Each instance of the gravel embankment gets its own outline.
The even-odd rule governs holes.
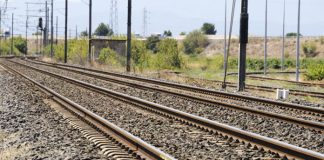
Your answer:
[[[232,110],[218,106],[206,105],[187,100],[174,96],[163,93],[144,90],[123,86],[92,78],[69,72],[56,69],[50,67],[38,66],[48,71],[52,71],[63,75],[81,80],[100,86],[113,90],[144,99],[190,113],[210,119],[252,132],[279,140],[285,142],[322,153],[324,153],[323,140],[324,142],[324,135],[310,129],[305,128],[292,124],[278,121],[268,118],[248,114],[240,111]],[[266,110],[264,106],[258,106],[258,109]]]
[[[28,82],[28,81],[17,76],[14,76],[6,72],[0,67],[0,148],[0,159],[65,159],[105,159],[95,147],[88,141],[82,137],[81,133],[73,128],[58,114],[43,102],[44,94]]]
[[[125,103],[74,85],[68,83],[61,80],[20,67],[16,66],[10,66],[15,68],[39,82],[47,86],[96,113],[144,140],[179,159],[212,159],[216,157],[221,157],[225,159],[250,158],[270,158],[276,156],[263,151],[253,150],[252,148],[248,148],[241,143],[229,142],[224,137],[211,134],[196,129],[195,127],[191,127],[155,114],[139,108],[129,105]]]

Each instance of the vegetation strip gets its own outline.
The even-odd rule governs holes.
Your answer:
[[[288,157],[307,159],[324,159],[324,155],[323,154],[312,151],[292,145],[276,140],[253,133],[245,131],[226,125],[197,116],[180,111],[147,101],[120,93],[77,80],[52,73],[18,63],[16,62],[18,64],[38,71],[67,81],[85,88],[96,91],[100,93],[110,95],[117,99],[128,102],[134,104],[149,106],[152,109],[165,114],[177,117],[178,118],[206,129],[211,129],[234,137],[248,142],[271,150]]]
[[[110,81],[120,84],[133,87],[142,88],[163,92],[190,99],[198,101],[204,103],[209,103],[213,105],[219,105],[244,111],[247,112],[256,114],[268,117],[277,119],[294,123],[298,125],[302,125],[307,127],[314,128],[318,130],[323,131],[324,129],[324,124],[322,123],[314,122],[291,117],[277,114],[259,110],[241,106],[236,105],[209,99],[200,97],[193,96],[188,94],[180,93],[181,92],[172,91],[160,88],[156,88],[139,84],[136,84],[129,82],[119,80],[92,74],[80,71],[77,71],[66,68],[62,68],[64,69],[84,75],[96,78],[103,80]],[[54,67],[58,67],[56,66],[51,66]]]
[[[237,98],[243,100],[249,100],[265,104],[269,104],[274,105],[286,107],[293,109],[304,111],[312,112],[316,114],[320,114],[323,115],[324,113],[324,109],[317,108],[304,106],[302,105],[295,104],[276,101],[263,98],[259,98],[250,96],[241,95],[218,91],[191,86],[187,85],[161,81],[157,80],[139,77],[132,76],[128,75],[111,72],[92,69],[84,67],[81,67],[63,64],[45,62],[41,61],[38,61],[38,62],[67,67],[79,69],[98,73],[103,74],[105,74],[118,77],[145,82],[174,88],[195,92],[208,94],[212,95],[223,96],[230,98]]]
[[[73,108],[69,110],[74,110],[75,113],[81,117],[85,118],[83,119],[89,119],[86,121],[93,121],[97,123],[96,126],[104,126],[106,130],[107,129],[111,131],[113,133],[118,136],[118,140],[122,142],[123,144],[127,144],[130,148],[134,148],[134,152],[140,153],[138,154],[145,157],[142,158],[156,159],[173,160],[174,158],[151,145],[138,138],[103,118],[97,115],[76,103],[63,96],[62,96],[56,92],[45,86],[44,86],[23,74],[7,66],[5,67],[10,70],[27,79],[39,87],[44,91],[45,91],[53,96],[55,101],[65,106],[67,104]]]

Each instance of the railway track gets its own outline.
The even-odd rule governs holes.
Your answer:
[[[252,79],[261,80],[269,80],[273,81],[286,82],[298,85],[307,86],[316,86],[324,88],[324,84],[323,83],[319,83],[303,82],[299,82],[288,80],[279,79],[275,78],[264,77],[256,76],[248,75],[248,78]]]
[[[81,131],[87,138],[95,143],[96,147],[101,148],[104,154],[108,156],[108,158],[119,159],[148,159],[173,160],[174,158],[140,139],[103,118],[67,98],[59,94],[53,90],[37,82],[29,77],[18,71],[7,66],[3,65],[9,71],[25,78],[38,87],[46,94],[52,97],[55,102],[61,106],[54,107],[61,112],[70,112],[68,113],[62,113],[66,118],[73,126]]]
[[[324,93],[322,92],[305,91],[301,90],[289,89],[290,93],[291,94],[297,96],[306,96],[318,98],[324,98]],[[270,92],[276,92],[276,88],[277,90],[280,87],[276,87],[264,86],[247,84],[246,87],[247,90],[261,91]],[[220,86],[221,86],[223,82],[222,81],[212,80],[201,79],[199,78],[194,78],[185,76],[175,75],[182,78],[189,79],[193,81],[197,81],[197,80],[211,83],[216,84]],[[227,86],[234,88],[238,87],[236,83],[228,82],[227,81]]]
[[[168,117],[172,117],[182,122],[190,124],[200,129],[219,134],[225,134],[228,138],[245,142],[249,142],[248,146],[255,145],[256,148],[268,149],[274,151],[282,156],[282,157],[287,156],[288,158],[317,159],[324,159],[323,155],[318,153],[307,150],[287,144],[268,138],[251,133],[241,130],[225,125],[200,117],[176,110],[160,105],[133,97],[122,94],[109,90],[99,87],[95,86],[91,84],[65,77],[55,74],[44,71],[38,71],[60,79],[64,79],[64,81],[67,81],[76,85],[84,87],[88,89],[97,91],[97,92],[111,96],[122,101],[126,101],[133,104],[136,104],[154,112],[159,113]]]
[[[263,105],[267,106],[269,105],[279,107],[277,108],[292,110],[304,114],[306,113],[312,116],[320,117],[324,117],[324,109],[304,106],[301,105],[282,102],[260,98],[229,93],[206,89],[201,88],[192,86],[173,83],[144,78],[115,73],[85,68],[72,66],[68,65],[62,65],[31,61],[27,61],[29,62],[56,68],[65,70],[96,78],[130,86],[143,88],[156,90],[184,97],[189,99],[193,99],[214,104],[229,106],[228,104],[221,103],[210,99],[202,98],[197,97],[190,93],[198,93],[204,95],[208,96],[212,96],[223,97],[223,98],[235,100],[243,102],[256,102]],[[180,92],[173,92],[169,90],[166,90],[162,88],[154,87],[150,87],[147,85],[141,85],[142,82],[155,85],[167,87],[180,90],[188,91],[189,93],[184,94]],[[140,83],[132,82],[127,82],[120,80],[114,79],[100,75],[90,73],[92,72],[115,77],[123,78],[127,80],[137,81]],[[234,107],[235,108],[255,113],[259,111],[257,111],[252,109],[248,109],[241,106]]]

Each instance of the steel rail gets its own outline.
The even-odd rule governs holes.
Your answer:
[[[64,80],[68,82],[79,86],[102,94],[107,95],[120,100],[143,108],[155,112],[159,113],[168,117],[172,117],[183,122],[189,123],[199,128],[210,131],[213,131],[217,133],[222,133],[236,139],[239,139],[259,147],[267,149],[285,157],[301,159],[311,159],[318,160],[324,159],[324,155],[320,153],[309,150],[289,144],[270,138],[246,131],[227,125],[216,122],[205,118],[190,114],[174,109],[138,98],[110,90],[87,83],[82,81],[70,78],[46,71],[32,67],[28,66],[27,67],[45,74]],[[22,64],[16,63],[22,66],[27,66]]]
[[[287,82],[300,85],[307,86],[317,86],[324,87],[324,83],[319,83],[303,82],[299,82],[288,80],[273,78],[265,77],[253,76],[249,75],[248,77],[252,79],[256,79],[271,80],[276,81]]]
[[[307,91],[299,90],[289,89],[290,93],[290,94],[300,96],[309,96],[319,98],[324,98],[324,94],[323,92],[319,92]],[[274,92],[280,87],[275,87],[265,86],[255,85],[247,84],[246,87],[247,85],[246,89],[251,90],[259,90],[269,92]],[[220,81],[214,80],[210,80],[198,78],[194,78],[185,76],[181,76],[177,75],[178,76],[184,78],[195,80],[199,80],[209,82],[219,83],[220,86],[222,82]],[[233,87],[237,87],[237,85],[236,84],[231,82],[227,82],[228,86]],[[28,61],[31,62],[33,63],[33,61]]]
[[[88,68],[69,65],[63,64],[52,63],[40,61],[38,61],[38,63],[44,63],[52,65],[68,67],[87,71],[103,74],[114,76],[127,79],[134,80],[142,82],[150,83],[163,86],[185,90],[193,92],[201,93],[211,95],[221,96],[222,97],[234,99],[238,99],[244,101],[248,100],[264,104],[277,105],[275,106],[286,107],[296,110],[298,110],[312,112],[315,114],[319,114],[323,115],[324,113],[324,109],[312,107],[303,106],[303,105],[289,103],[285,102],[281,102],[273,100],[268,99],[236,94],[224,92],[208,89],[193,86],[182,84],[177,84],[177,83],[161,81],[147,78],[137,77],[134,76],[117,73],[99,70],[92,69]]]
[[[100,126],[106,127],[102,130],[107,130],[114,135],[111,135],[116,138],[116,140],[128,146],[131,150],[140,155],[142,159],[163,160],[172,160],[176,159],[153,146],[145,142],[139,138],[126,131],[105,119],[76,103],[65,97],[59,94],[53,90],[39,83],[25,75],[14,69],[4,65],[5,68],[23,77],[31,82],[37,86],[46,93],[51,95],[56,102],[63,106],[70,111],[76,114],[84,119],[89,122],[94,122],[100,124],[98,125],[94,124],[99,130]]]
[[[233,109],[239,110],[250,113],[259,115],[270,118],[288,122],[292,123],[306,127],[316,129],[322,132],[324,131],[324,123],[315,122],[292,117],[284,115],[269,112],[251,108],[223,102],[221,102],[202,97],[199,97],[188,94],[178,92],[164,89],[160,88],[150,87],[152,86],[146,86],[138,83],[138,84],[133,83],[120,80],[107,77],[90,73],[75,70],[67,68],[63,68],[63,69],[91,77],[120,84],[131,87],[133,87],[152,90],[166,93],[174,95],[188,99],[197,101],[203,103],[207,103],[213,105],[218,105]],[[26,67],[30,67],[24,64],[18,63],[20,62],[11,61],[11,62],[23,65]],[[51,67],[55,67],[61,69],[60,67],[56,66],[49,66]],[[37,69],[35,68],[31,67],[31,70],[32,69]],[[39,69],[38,69],[36,70],[39,71],[43,71]]]

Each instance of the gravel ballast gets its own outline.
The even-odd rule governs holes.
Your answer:
[[[246,147],[246,146],[241,143],[231,142],[224,137],[219,135],[215,135],[202,131],[190,126],[182,124],[179,122],[155,114],[139,108],[94,92],[46,75],[21,67],[10,65],[44,85],[49,87],[61,94],[67,97],[97,114],[105,118],[138,137],[159,148],[163,151],[179,159],[212,159],[216,157],[221,157],[225,159],[250,158],[274,158],[276,155]]]
[[[46,98],[43,93],[26,80],[8,73],[0,66],[0,148],[0,159],[84,159],[106,159],[90,142],[83,137],[79,131],[73,128],[58,114],[42,101]]]
[[[268,118],[256,116],[239,111],[227,109],[219,106],[207,105],[198,103],[160,92],[155,92],[147,90],[137,89],[136,88],[119,85],[77,74],[57,69],[50,67],[46,67],[38,65],[39,68],[54,72],[65,76],[74,78],[100,86],[116,91],[141,98],[150,101],[170,107],[193,114],[200,116],[236,127],[245,130],[269,137],[288,143],[322,153],[324,153],[323,145],[324,135],[316,131],[292,124],[275,120]],[[259,110],[267,110],[266,107],[256,105]]]

